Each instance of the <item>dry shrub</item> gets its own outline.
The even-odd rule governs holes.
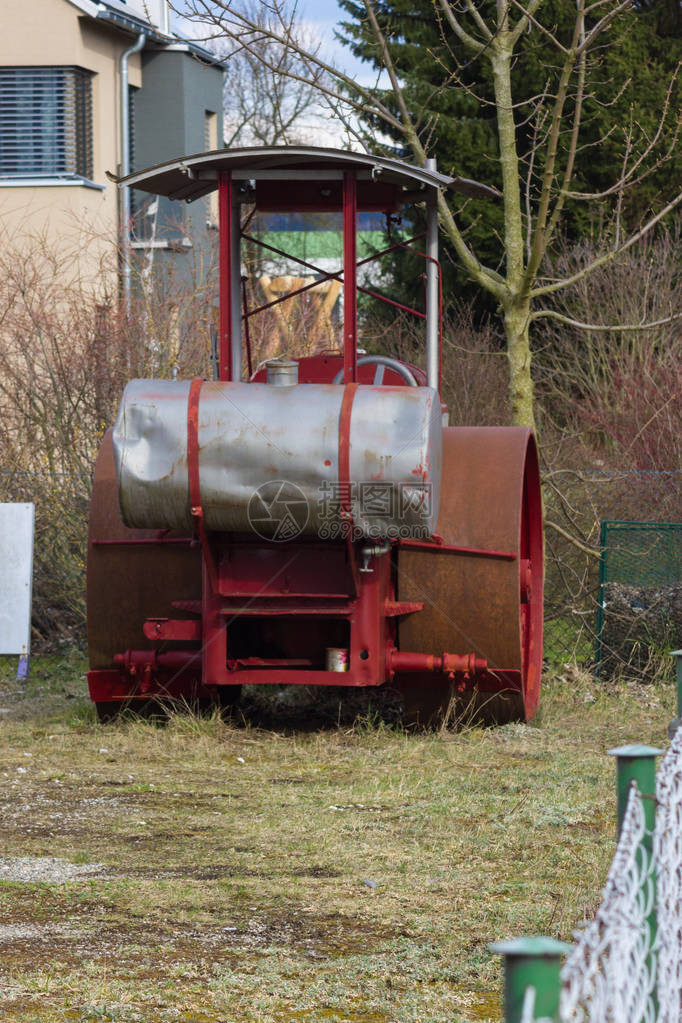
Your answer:
[[[484,426],[509,425],[511,421],[508,394],[509,383],[508,366],[502,335],[488,322],[475,325],[470,305],[454,305],[443,324],[442,364],[442,398],[449,409],[451,426]],[[426,358],[424,324],[402,313],[390,325],[369,318],[363,326],[361,344],[370,351],[383,353],[425,369]]]
[[[12,238],[5,235],[0,246],[0,442],[3,454],[0,475],[0,500],[36,503],[36,532],[34,576],[34,644],[44,649],[54,644],[69,645],[82,640],[84,632],[84,564],[91,476],[102,434],[113,421],[125,383],[134,376],[169,376],[174,365],[188,375],[209,371],[208,329],[212,307],[207,297],[210,280],[200,290],[190,281],[160,280],[152,298],[138,288],[129,314],[123,311],[116,292],[116,246],[109,246],[111,257],[95,268],[85,262],[81,250],[69,251],[41,237]]]
[[[595,325],[634,324],[662,321],[653,329],[609,331],[586,330],[548,319],[537,328],[542,344],[536,355],[536,374],[545,461],[551,467],[545,474],[545,506],[547,525],[547,562],[546,613],[550,649],[558,661],[573,655],[588,661],[595,652],[597,608],[602,596],[598,587],[600,521],[605,520],[676,522],[682,515],[679,467],[682,462],[682,320],[672,318],[682,309],[682,275],[679,260],[682,220],[628,250],[619,260],[555,294],[554,309],[567,318]],[[619,612],[618,601],[609,599],[604,642],[604,674],[613,675],[618,667],[645,677],[652,652],[664,650],[674,631],[662,626],[662,615],[672,615],[671,607],[659,598],[657,618],[641,608],[650,604],[650,595]],[[551,277],[564,277],[578,272],[609,245],[603,236],[558,253]]]
[[[608,678],[622,674],[625,668],[632,678],[651,680],[652,658],[664,654],[677,643],[677,639],[682,633],[682,582],[665,586],[643,586],[609,582],[604,588],[604,603],[600,666],[602,677]]]
[[[487,321],[478,327],[474,325],[471,308],[464,306],[456,309],[444,325],[443,344],[443,396],[450,410],[450,423],[454,426],[505,426],[511,424],[511,412],[509,402],[509,371],[502,333]]]
[[[547,420],[557,431],[580,439],[574,446],[586,464],[594,464],[596,457],[612,469],[671,470],[682,465],[682,320],[678,319],[682,303],[682,270],[678,256],[682,239],[682,219],[668,228],[662,228],[656,237],[644,239],[615,262],[591,274],[556,295],[554,309],[569,318],[598,326],[663,322],[651,329],[610,331],[584,330],[558,321],[543,321],[543,347],[535,359],[539,398]],[[569,276],[588,264],[608,245],[604,238],[561,251],[552,270],[552,277]]]

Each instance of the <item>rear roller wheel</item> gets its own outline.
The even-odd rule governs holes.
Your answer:
[[[458,694],[444,675],[425,674],[396,677],[395,683],[403,694],[407,717],[426,723],[448,710],[463,721],[482,719],[499,724],[515,720],[530,721],[538,707],[542,662],[543,590],[542,508],[537,451],[532,432],[522,428],[445,428],[443,439],[443,472],[437,532],[447,544],[514,553],[514,559],[401,548],[398,555],[398,588],[400,601],[423,601],[425,609],[406,618],[399,625],[399,649],[428,653],[473,653],[487,660],[489,670],[476,691]]]
[[[119,512],[118,489],[114,465],[111,431],[104,436],[96,464],[90,511],[87,568],[87,625],[90,669],[115,669],[114,656],[127,650],[152,649],[153,645],[143,634],[143,624],[148,617],[178,617],[173,601],[201,601],[201,550],[186,543],[157,543],[160,538],[156,531],[129,529],[123,523]],[[139,713],[150,700],[131,689],[130,698],[123,701],[95,700],[99,719],[103,721],[110,720],[125,708]],[[191,701],[199,695],[195,688],[169,693],[176,699]],[[140,540],[153,542],[139,544]]]

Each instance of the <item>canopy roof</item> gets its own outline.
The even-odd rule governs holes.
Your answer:
[[[302,146],[261,147],[218,150],[176,159],[114,180],[122,184],[173,199],[192,201],[218,188],[218,172],[231,171],[234,180],[326,180],[340,179],[344,171],[355,170],[360,178],[370,179],[378,183],[398,185],[414,200],[419,190],[449,188],[477,197],[497,197],[497,190],[464,178],[455,178],[389,158],[334,149]]]

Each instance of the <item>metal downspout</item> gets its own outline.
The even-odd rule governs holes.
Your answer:
[[[161,9],[161,23],[160,27],[163,34],[169,37],[170,33],[170,12],[167,0],[162,0]]]
[[[130,163],[130,129],[129,106],[129,58],[143,49],[147,38],[147,34],[142,31],[133,45],[122,53],[120,59],[120,90],[121,157],[121,176],[125,177],[131,172]],[[122,288],[125,312],[130,312],[131,292],[131,280],[130,207],[130,188],[124,184],[121,188],[120,204],[121,218],[120,228],[121,234]]]

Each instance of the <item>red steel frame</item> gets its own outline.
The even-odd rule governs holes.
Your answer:
[[[343,180],[343,236],[344,258],[344,381],[346,385],[357,382],[357,306],[356,275],[357,250],[356,245],[357,197],[357,184],[355,171],[346,171]]]
[[[361,290],[424,318],[424,314],[357,285],[357,267],[380,257],[380,252],[357,263],[356,230],[358,204],[356,172],[346,171],[343,177],[343,271],[327,274],[303,260],[289,257],[329,279],[344,277],[344,389],[339,432],[339,475],[341,510],[345,527],[345,545],[312,541],[281,545],[206,533],[203,517],[199,468],[198,421],[202,379],[192,381],[188,406],[188,473],[195,538],[165,537],[164,531],[145,539],[93,541],[104,544],[152,544],[200,542],[203,584],[201,602],[176,602],[178,608],[201,614],[200,619],[148,619],[143,625],[144,635],[152,642],[194,644],[191,649],[124,651],[114,657],[116,668],[89,672],[91,698],[104,701],[159,696],[208,695],[217,687],[244,683],[379,686],[399,672],[440,672],[459,678],[459,688],[475,683],[484,690],[500,689],[499,674],[504,674],[507,686],[521,685],[517,672],[489,673],[486,662],[472,653],[414,653],[397,650],[397,622],[400,616],[421,612],[423,603],[401,603],[396,600],[393,549],[373,552],[361,573],[353,537],[350,492],[350,425],[353,399],[357,386],[357,290]],[[304,658],[230,657],[228,640],[230,624],[247,617],[284,618],[293,623],[334,619],[347,623],[350,637],[348,671],[323,671]],[[218,173],[220,297],[219,342],[219,380],[231,382],[233,362],[233,182],[231,172]],[[507,559],[516,558],[515,553],[452,546],[435,535],[432,542],[401,541],[405,546]],[[243,319],[318,285],[319,280],[255,310],[242,312]],[[410,245],[416,238],[390,246],[385,252]],[[323,587],[319,567],[322,554],[325,564]]]

